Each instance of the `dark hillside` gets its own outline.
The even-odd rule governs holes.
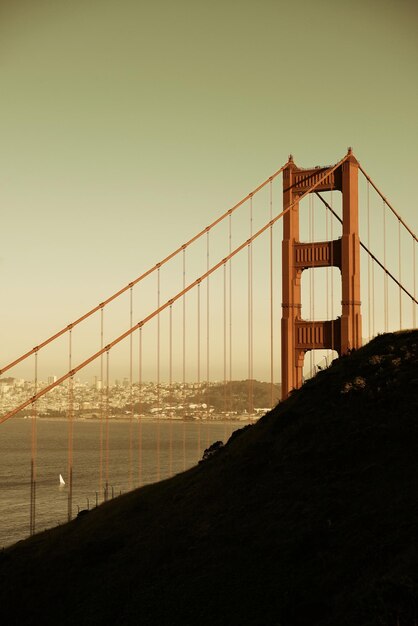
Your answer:
[[[253,426],[238,432],[223,449],[195,468],[162,483],[127,494],[62,527],[46,532],[4,551],[0,557],[0,623],[20,626],[34,624],[76,625],[112,624],[154,626],[315,626],[417,626],[418,615],[418,330],[381,336],[348,357],[341,358]]]

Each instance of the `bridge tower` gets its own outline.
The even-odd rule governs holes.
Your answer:
[[[358,162],[349,148],[346,160],[323,180],[314,190],[320,192],[339,190],[342,194],[342,209],[343,217],[342,238],[331,241],[305,243],[299,242],[299,197],[324,176],[328,168],[301,169],[295,165],[291,155],[283,173],[283,208],[293,207],[283,216],[282,269],[282,320],[281,324],[282,340],[282,399],[286,398],[291,390],[301,386],[304,357],[307,351],[315,349],[334,349],[341,355],[361,346],[360,258],[360,247],[358,225]],[[342,315],[336,319],[320,321],[306,321],[301,318],[301,276],[304,269],[333,266],[340,268],[342,283]]]

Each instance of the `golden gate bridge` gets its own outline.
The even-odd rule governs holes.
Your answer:
[[[30,396],[0,414],[0,424],[31,409],[30,495],[29,534],[35,533],[36,519],[39,403],[56,388],[66,386],[68,519],[73,517],[74,428],[76,395],[75,375],[96,376],[101,382],[99,414],[100,426],[97,478],[98,492],[109,498],[109,447],[110,390],[113,369],[124,367],[129,387],[129,448],[127,452],[128,488],[142,485],[142,410],[145,380],[153,380],[157,394],[157,420],[161,418],[162,387],[192,381],[202,398],[203,418],[210,419],[209,390],[214,381],[223,386],[223,414],[232,410],[231,384],[236,379],[246,380],[247,414],[254,415],[254,380],[267,380],[270,386],[270,408],[274,403],[274,385],[281,382],[283,399],[317,369],[318,359],[324,358],[327,365],[334,356],[356,348],[379,333],[417,326],[416,259],[417,237],[349,150],[337,164],[304,169],[297,167],[292,158],[231,208],[167,256],[88,311],[0,369],[0,376],[18,371],[23,364],[31,363],[33,386]],[[61,372],[52,382],[45,383],[44,368],[49,354],[61,362]],[[155,461],[160,480],[160,444],[158,428]]]

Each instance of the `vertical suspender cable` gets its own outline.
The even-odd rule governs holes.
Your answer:
[[[314,359],[313,348],[314,334],[313,319],[314,315],[313,313],[314,307],[313,303],[314,293],[313,261],[314,257],[313,234],[313,198],[311,194],[309,196],[309,237],[311,244],[311,267],[309,275],[310,295],[310,311],[309,315],[311,322],[312,326],[311,339],[312,345],[310,351],[310,376],[313,376],[314,372]]]
[[[375,265],[368,253],[367,258],[368,282],[368,309],[369,331],[369,338],[372,339],[375,335],[375,313],[376,309],[375,302],[375,282],[374,278],[375,270]],[[370,231],[370,184],[367,180],[367,246],[369,250],[371,250]]]
[[[386,261],[386,209],[385,211],[386,204],[383,200],[383,234],[384,256],[384,265],[385,269],[384,276],[384,314],[385,332],[389,331],[388,330],[388,322],[389,324],[388,316],[389,312],[388,311],[388,285],[386,269],[387,268]]]
[[[133,389],[133,333],[131,333],[129,339],[129,378],[130,400],[130,409],[129,432],[129,490],[132,490],[133,484],[133,420],[134,412]],[[133,325],[133,288],[131,285],[130,292],[130,306],[129,317],[130,329]]]
[[[310,244],[312,240],[312,217],[311,213],[312,205],[311,206],[312,199],[310,194],[308,197],[308,236]],[[308,274],[309,280],[309,320],[312,321],[312,274],[311,267]],[[312,374],[313,362],[313,354],[311,348],[309,351],[309,357],[310,371]],[[304,379],[304,375],[302,374],[302,375]]]
[[[206,400],[205,398],[206,406],[206,417],[209,417],[210,374],[210,282],[209,284],[210,278],[209,275],[206,280],[206,297],[207,301],[206,303],[207,307],[206,314]],[[206,252],[207,262],[207,272],[210,268],[210,232],[208,228],[207,235],[207,248]],[[209,424],[207,421],[206,426],[206,446],[209,446]]]
[[[99,438],[99,493],[101,497],[103,486],[103,427],[104,405],[104,400],[103,396],[104,392],[104,375],[103,354],[100,355],[100,384],[98,389],[100,396],[100,415]],[[104,307],[102,306],[100,310],[100,349],[103,350],[104,342]]]
[[[142,484],[142,467],[143,459],[142,432],[142,413],[143,409],[142,402],[142,331],[143,329],[141,325],[139,328],[138,345],[138,485],[141,486]]]
[[[331,270],[332,272],[332,267],[327,267],[326,270],[326,320],[329,320],[329,276]],[[330,216],[332,220],[332,216],[327,206],[325,218],[325,238],[328,243],[329,239],[329,235],[328,222]],[[327,349],[326,360],[326,364],[328,368],[329,357],[330,355],[329,353],[329,349]],[[331,243],[331,251],[332,249],[332,241]],[[332,256],[332,251],[331,254]]]
[[[368,336],[369,342],[372,337],[371,324],[371,309],[372,305],[371,296],[371,258],[368,254],[368,316]],[[367,246],[370,251],[370,245],[370,185],[368,180],[367,183]]]
[[[72,520],[72,505],[73,483],[73,422],[74,414],[73,416],[74,408],[74,378],[71,374],[68,384],[68,521]],[[69,371],[72,371],[72,327],[69,330]]]
[[[273,282],[273,225],[270,225],[269,234],[269,270],[270,286],[269,284],[270,292],[270,408],[273,408],[274,402],[274,312],[273,305],[274,301]],[[270,221],[272,220],[273,214],[272,178],[270,176],[269,183],[269,211]]]
[[[412,236],[413,254],[413,287],[414,299],[416,302],[416,243],[414,238]],[[416,312],[417,306],[413,300],[412,304],[413,310],[413,328],[416,328]]]
[[[372,336],[374,337],[376,333],[375,332],[375,263],[373,262],[371,266],[372,278],[372,331]]]
[[[250,392],[250,413],[253,414],[254,404],[254,374],[253,370],[254,352],[254,345],[253,336],[254,332],[253,313],[254,315],[253,308],[253,244],[251,241],[250,248],[250,323]],[[253,229],[253,197],[252,195],[250,200],[251,208],[251,227],[250,231],[252,237]]]
[[[227,408],[227,283],[226,266],[226,262],[223,265],[223,352],[224,392],[224,400],[223,405],[224,417],[226,416]]]
[[[232,409],[232,257],[229,260],[229,377],[229,387],[228,410],[231,411]],[[230,212],[229,217],[229,256],[232,251],[232,216]]]
[[[35,533],[36,523],[36,490],[37,468],[37,402],[35,401],[32,405],[31,437],[31,472],[30,495],[30,533],[31,537]],[[38,351],[36,350],[34,354],[34,397],[37,393],[38,381]]]
[[[402,272],[401,249],[401,222],[402,221],[398,220],[398,259],[399,281],[399,314],[400,328],[402,331],[402,286],[401,288],[402,282]]]
[[[161,462],[160,455],[161,457],[160,426],[160,411],[161,407],[160,388],[160,312],[157,315],[157,406],[158,410],[157,415],[157,448],[156,452],[157,460],[157,481],[160,481],[161,475]],[[160,267],[158,267],[157,272],[157,310],[160,306]]]
[[[333,351],[335,348],[335,344],[334,313],[334,273],[332,269],[331,269],[331,285],[330,301],[331,309],[330,313],[332,322],[331,323],[331,345]],[[332,242],[334,241],[333,234],[333,216],[331,213],[330,220],[330,237]],[[331,267],[333,269],[334,263],[334,248],[332,244],[331,249]],[[331,203],[331,208],[333,211],[333,192],[332,188],[330,194],[331,198],[330,205]]]
[[[228,384],[227,377],[227,361],[226,357],[227,351],[227,334],[226,330],[227,322],[227,293],[226,284],[227,280],[226,273],[226,262],[223,266],[224,270],[223,272],[224,286],[224,408],[223,408],[225,424],[224,440],[226,444],[227,433],[226,424],[227,402],[227,388]]]
[[[160,411],[160,351],[161,342],[160,333],[160,328],[161,324],[160,317],[160,312],[157,315],[157,356],[156,354],[157,362],[157,406]],[[157,310],[160,306],[161,293],[160,286],[160,269],[158,266],[157,275]]]
[[[107,501],[109,496],[109,423],[110,401],[110,366],[109,362],[110,358],[110,353],[107,349],[106,356],[106,396],[105,419],[105,479],[104,500]]]
[[[201,324],[200,315],[201,297],[200,288],[201,284],[200,281],[197,285],[197,393],[198,399],[201,403],[200,371],[201,352],[200,339],[200,322]],[[197,457],[199,460],[201,453],[201,429],[200,418],[198,421],[198,430],[197,453]]]
[[[183,400],[183,469],[186,470],[186,425],[184,420],[186,413],[186,293],[182,298],[183,312],[182,321],[183,325],[182,334],[182,371],[183,393],[182,402]],[[182,270],[183,276],[183,291],[186,287],[186,248],[183,246],[183,266]]]
[[[249,416],[251,412],[251,245],[249,242],[247,249],[247,352],[248,370],[247,377],[248,375],[247,386],[247,411]]]
[[[233,408],[232,399],[233,401],[233,383],[232,379],[233,361],[233,299],[232,295],[233,291],[232,286],[232,279],[233,275],[232,268],[232,257],[229,260],[229,295],[228,300],[229,318],[228,322],[229,326],[229,366],[228,379],[229,383],[228,388],[228,411],[230,415]],[[229,213],[228,226],[229,230],[228,234],[229,244],[229,256],[232,251],[232,212]],[[226,443],[230,432],[230,424],[229,420],[225,422],[225,430],[224,437]]]
[[[315,321],[315,260],[316,262],[315,256],[316,252],[315,245],[315,203],[314,205],[315,197],[313,194],[309,194],[312,199],[312,264],[312,311],[313,333],[313,346],[315,351],[316,343],[316,331],[314,323]],[[314,370],[313,374],[315,375],[316,371],[316,360],[315,353],[313,350],[313,360]]]
[[[247,411],[250,415],[250,399],[251,377],[250,371],[251,367],[250,363],[251,361],[251,311],[250,307],[251,299],[251,243],[249,243],[247,247]],[[252,197],[250,193],[250,215],[249,219],[250,225],[249,231],[250,229],[249,237],[251,237],[252,211]]]
[[[169,391],[170,405],[172,405],[173,399],[173,391],[172,384],[173,386],[172,371],[173,351],[172,328],[172,305],[170,305],[169,310]],[[170,429],[169,442],[169,475],[172,476],[173,472],[173,449],[172,410],[170,407],[170,420],[169,425]]]
[[[247,367],[248,367],[247,374],[248,378],[247,385],[247,406],[248,416],[251,412],[251,247],[249,243],[247,250],[248,265],[247,276],[248,285],[247,286],[248,293],[247,314],[247,332],[248,336],[247,340],[248,344],[248,352],[247,359],[248,363]]]
[[[253,310],[253,296],[252,292],[253,286],[253,279],[252,272],[253,268],[252,263],[252,242],[250,242],[248,246],[248,414],[251,415],[253,411],[253,370],[252,362],[253,360],[253,322],[252,318]],[[251,193],[250,198],[250,239],[252,236],[253,212],[253,197]]]

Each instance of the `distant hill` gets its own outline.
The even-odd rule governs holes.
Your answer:
[[[277,404],[281,396],[281,385],[268,383],[255,380],[244,380],[242,381],[229,381],[225,383],[213,384],[206,388],[204,387],[197,392],[195,396],[189,399],[193,402],[204,402],[217,411],[226,411],[230,410],[238,412],[248,411],[250,403],[252,399],[252,408],[263,408],[272,406],[271,399],[273,399],[273,405]]]
[[[153,626],[413,626],[418,623],[418,330],[380,336],[363,348],[337,360],[254,425],[234,433],[227,445],[196,467],[169,480],[128,493],[67,524],[19,543],[0,554],[0,594],[2,623],[9,625],[82,625],[111,624]]]

